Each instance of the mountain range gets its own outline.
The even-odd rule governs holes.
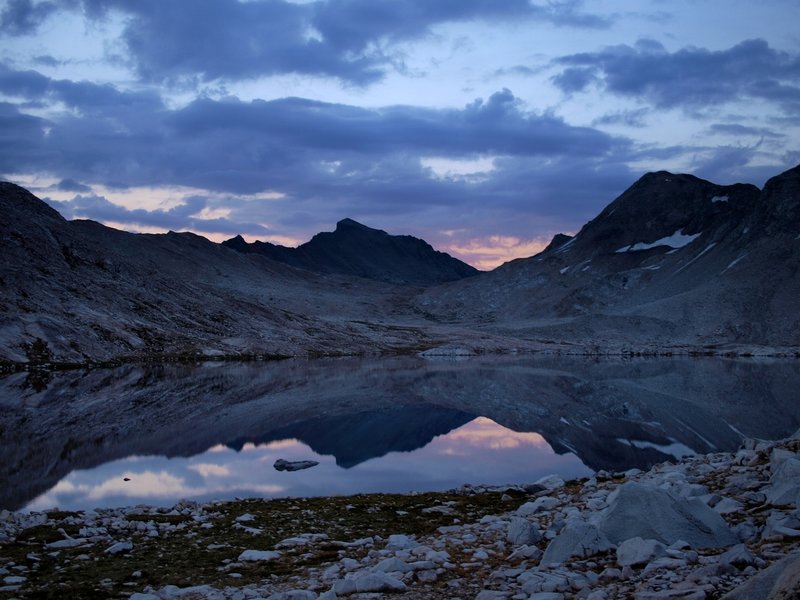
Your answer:
[[[800,165],[769,180],[763,189],[743,184],[722,186],[688,175],[659,172],[644,175],[574,236],[557,235],[543,253],[482,273],[410,236],[394,236],[347,219],[295,249],[238,238],[217,245],[192,233],[132,234],[84,220],[66,221],[56,211],[19,186],[0,182],[0,253],[0,360],[9,366],[31,363],[87,364],[112,361],[188,357],[262,357],[392,353],[463,354],[551,350],[576,353],[797,352],[800,337]]]
[[[323,232],[316,235],[309,241],[294,248],[259,241],[249,244],[239,235],[222,244],[237,251],[258,253],[274,260],[300,268],[318,272],[357,276],[396,284],[427,285],[452,281],[479,274],[477,269],[445,253],[434,250],[427,242],[409,235],[393,236],[381,230],[373,229],[348,218],[338,222],[334,232]]]

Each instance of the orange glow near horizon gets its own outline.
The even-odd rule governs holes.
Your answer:
[[[486,238],[471,239],[465,242],[452,241],[451,243],[443,245],[442,249],[457,258],[481,270],[491,270],[506,262],[519,258],[527,258],[539,253],[546,247],[550,240],[543,238],[536,238],[527,240],[512,236],[493,235]]]

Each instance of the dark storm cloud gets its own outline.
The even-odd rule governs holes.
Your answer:
[[[572,67],[566,69],[552,78],[553,83],[563,91],[567,93],[578,92],[584,90],[590,84],[596,80],[597,76],[594,68],[576,68]]]
[[[86,113],[101,111],[106,115],[110,109],[118,112],[131,110],[143,113],[160,110],[164,106],[159,94],[153,91],[122,92],[109,84],[101,85],[85,81],[53,80],[34,70],[18,71],[0,63],[0,93],[5,95],[24,98],[36,101],[49,100],[62,102],[69,107],[78,109]]]
[[[529,114],[522,111],[518,100],[506,88],[484,101],[478,100],[461,109],[431,109],[407,106],[367,109],[296,98],[246,103],[199,100],[172,115],[168,122],[179,136],[229,135],[236,132],[252,137],[260,134],[276,147],[312,149],[335,156],[339,152],[378,155],[399,152],[411,152],[415,154],[458,157],[480,154],[545,155],[564,153],[595,155],[607,151],[614,142],[611,137],[589,128],[571,126],[555,116]]]
[[[651,40],[641,40],[633,47],[625,45],[610,47],[595,53],[582,53],[559,58],[554,62],[566,68],[551,80],[567,94],[586,89],[595,83],[607,91],[620,95],[641,99],[659,108],[700,108],[748,98],[765,100],[781,106],[788,112],[800,109],[800,55],[774,50],[765,40],[756,39],[742,42],[726,50],[712,51],[703,48],[689,47],[670,53],[660,44]]]
[[[7,68],[0,72],[0,91],[26,99],[41,96],[69,104],[73,110],[53,114],[48,120],[23,114],[14,104],[0,104],[0,173],[45,173],[64,181],[61,187],[102,185],[120,187],[180,185],[227,194],[230,198],[168,211],[129,211],[86,193],[59,207],[73,216],[167,228],[209,231],[210,221],[196,221],[196,213],[206,207],[231,209],[230,219],[216,222],[213,231],[263,235],[263,231],[243,224],[264,222],[264,210],[271,211],[271,223],[310,213],[322,226],[345,216],[382,215],[393,217],[447,208],[455,221],[488,209],[565,216],[590,197],[592,207],[607,201],[631,176],[616,158],[628,154],[630,142],[587,127],[573,127],[554,115],[531,113],[506,89],[456,110],[401,106],[372,109],[294,98],[269,101],[197,100],[180,109],[167,109],[156,96],[86,83],[51,80],[33,71],[19,72]],[[495,170],[474,177],[438,176],[420,157],[472,160],[487,156],[498,157]],[[276,191],[281,199],[246,202],[234,196]],[[526,227],[524,219],[511,219],[509,231],[520,236]]]
[[[198,213],[208,206],[208,200],[200,196],[192,196],[184,199],[184,203],[167,210],[158,209],[150,211],[142,209],[131,209],[109,202],[105,197],[91,194],[79,195],[68,201],[55,201],[47,199],[49,203],[60,211],[62,215],[69,219],[84,218],[101,221],[120,222],[146,227],[155,227],[173,230],[191,229],[197,231],[211,232],[234,235],[240,233],[251,235],[267,235],[269,230],[257,224],[236,222],[225,218],[206,219],[198,217]]]
[[[306,3],[295,3],[288,0],[263,0],[247,2],[236,0],[195,0],[189,3],[178,0],[67,0],[60,7],[67,9],[81,8],[88,19],[101,19],[112,9],[127,15],[122,39],[127,48],[127,56],[142,79],[159,82],[190,80],[236,80],[287,73],[333,77],[354,85],[366,85],[381,79],[397,60],[392,44],[427,36],[438,24],[471,21],[503,21],[529,19],[558,26],[586,28],[608,27],[608,19],[583,12],[581,2],[574,0],[536,4],[528,0],[396,0],[388,3],[371,0],[328,0]],[[30,33],[54,10],[54,4],[15,0],[3,14],[8,23],[7,29],[17,34]]]
[[[35,32],[45,19],[58,10],[57,4],[53,2],[32,2],[32,0],[8,0],[5,7],[0,14],[0,35],[13,36],[27,35]]]
[[[72,179],[66,178],[68,179],[63,179],[54,187],[60,191],[86,193],[91,192],[91,188],[76,181]]]
[[[602,156],[625,142],[589,127],[573,127],[553,115],[528,113],[509,90],[501,90],[485,100],[476,100],[462,109],[436,109],[402,106],[369,109],[297,98],[249,102],[201,99],[177,110],[166,109],[157,95],[145,92],[122,92],[112,86],[50,79],[35,72],[0,68],[0,92],[28,99],[46,96],[76,109],[45,122],[24,115],[9,104],[16,125],[35,129],[29,139],[40,152],[19,157],[19,167],[48,171],[62,177],[108,185],[142,185],[175,184],[248,194],[277,186],[296,186],[295,180],[306,180],[310,174],[330,178],[330,162],[358,163],[358,168],[403,156],[428,156],[471,159],[484,155],[552,156]],[[16,154],[8,150],[9,161]]]

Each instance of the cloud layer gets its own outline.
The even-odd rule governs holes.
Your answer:
[[[633,46],[623,45],[609,47],[598,52],[575,54],[558,58],[556,62],[567,67],[553,78],[553,82],[566,93],[582,91],[595,84],[605,91],[618,95],[639,99],[657,108],[699,108],[740,101],[744,98],[756,99],[780,105],[788,114],[800,110],[800,55],[775,50],[763,39],[746,40],[726,50],[712,51],[704,48],[688,47],[670,53],[657,41],[642,39]]]
[[[128,56],[142,79],[155,82],[169,82],[187,78],[235,80],[287,73],[333,77],[355,85],[366,85],[379,80],[400,59],[394,44],[426,37],[435,26],[452,22],[534,20],[558,26],[597,28],[609,26],[608,19],[582,12],[576,0],[538,4],[525,0],[399,0],[388,2],[369,0],[332,0],[303,3],[280,0],[241,1],[237,0],[198,0],[188,3],[177,0],[67,0],[62,6],[81,11],[90,19],[101,19],[115,10],[126,17],[122,36]],[[43,21],[58,9],[55,3],[12,0],[0,16],[0,33],[11,36],[33,33]]]
[[[100,220],[143,230],[191,230],[221,238],[238,233],[281,241],[300,241],[348,216],[395,233],[412,233],[484,266],[542,246],[556,231],[574,232],[647,169],[684,170],[725,183],[740,180],[757,183],[800,160],[800,46],[768,34],[753,21],[742,28],[751,40],[717,28],[697,45],[676,41],[682,32],[668,29],[728,8],[721,0],[713,0],[694,12],[664,14],[661,2],[645,0],[637,13],[616,13],[582,1],[486,0],[197,0],[191,3],[175,0],[8,0],[0,11],[0,174],[23,183],[28,181],[67,216]],[[791,23],[792,3],[764,0]]]

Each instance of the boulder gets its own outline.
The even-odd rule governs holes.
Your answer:
[[[564,479],[557,475],[553,474],[552,475],[548,475],[541,478],[534,483],[537,485],[539,485],[550,491],[551,491],[564,486],[565,482]]]
[[[538,529],[526,519],[521,517],[512,517],[508,527],[507,539],[513,546],[530,545],[537,543],[542,537]]]
[[[644,539],[640,537],[636,537],[623,541],[618,547],[616,553],[617,561],[620,566],[637,566],[649,563],[653,560],[666,554],[666,546],[657,540],[651,539]]]
[[[364,573],[357,576],[337,581],[333,587],[333,591],[338,595],[347,595],[355,593],[369,593],[406,592],[407,586],[401,581],[384,573]]]
[[[559,501],[555,498],[548,496],[537,498],[537,499],[531,502],[530,501],[523,504],[516,510],[516,515],[523,517],[534,514],[540,511],[546,510],[550,510],[559,504]]]
[[[770,485],[763,489],[769,503],[776,505],[797,505],[797,499],[800,494],[800,459],[797,454],[781,449],[775,449],[772,454],[770,463],[772,474],[770,478]]]
[[[756,558],[747,548],[744,544],[739,544],[724,552],[719,558],[720,563],[733,565],[739,569],[743,569],[749,566],[755,566],[758,562]]]
[[[571,522],[566,525],[555,539],[550,542],[542,557],[541,564],[562,563],[572,557],[585,558],[611,549],[612,545],[604,534],[594,525],[584,522]]]
[[[129,540],[124,542],[118,542],[109,547],[105,551],[105,553],[112,554],[117,554],[125,552],[129,552],[133,549],[133,545]]]
[[[393,534],[388,537],[386,547],[385,545],[386,550],[391,550],[395,551],[400,550],[408,550],[419,546],[420,544],[410,537],[402,534]]]
[[[267,600],[317,600],[317,596],[314,592],[307,590],[298,590],[291,590],[282,592],[278,592],[267,597]]]
[[[695,548],[717,548],[735,545],[738,541],[722,517],[698,499],[678,497],[652,486],[636,482],[626,482],[611,495],[608,508],[601,512],[597,523],[599,530],[612,542],[617,544],[634,537],[657,540],[665,544],[671,544],[682,539]]]
[[[411,566],[404,561],[396,557],[388,557],[373,567],[373,571],[386,573],[391,572],[400,572],[404,573],[414,570]]]
[[[245,562],[253,562],[274,560],[280,556],[280,552],[274,551],[262,551],[250,549],[242,552],[238,557],[238,561]]]
[[[800,552],[795,552],[757,574],[736,589],[723,596],[722,600],[787,600],[800,597]]]

